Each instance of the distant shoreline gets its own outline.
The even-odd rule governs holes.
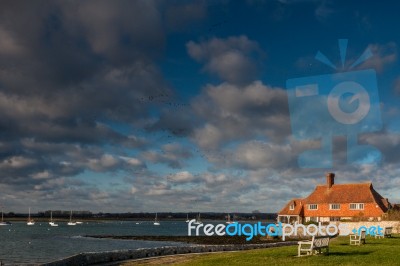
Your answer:
[[[73,210],[72,213],[72,219],[78,221],[145,221],[154,220],[156,213],[149,212],[141,213],[93,213],[89,212],[84,214]],[[276,221],[277,215],[276,213],[230,213],[230,218],[236,221]],[[184,213],[158,212],[158,218],[162,221],[185,221],[188,219],[193,219],[199,214],[194,212]],[[219,221],[227,220],[227,213],[211,212],[201,212],[201,216],[202,220]],[[4,212],[4,220],[11,221],[26,221],[28,218],[28,213],[24,213]],[[46,221],[50,219],[51,211],[44,211],[46,212],[31,213],[31,218],[36,221]],[[70,211],[53,211],[52,212],[53,219],[62,221],[65,220],[69,220],[70,216]]]
[[[76,218],[71,219],[75,221],[88,222],[107,222],[111,221],[126,222],[152,222],[155,220],[151,218]],[[20,217],[6,218],[6,216],[3,220],[11,222],[26,222],[28,217]],[[161,221],[176,222],[185,222],[187,219],[175,218],[166,218]],[[245,221],[256,222],[261,221],[264,223],[275,223],[275,220],[250,220],[242,219],[237,221],[240,222]],[[35,222],[48,222],[50,218],[48,217],[42,217],[38,218],[32,217]],[[69,217],[62,217],[58,218],[53,216],[53,220],[60,222],[69,222]],[[222,219],[203,219],[203,221],[219,222],[221,221],[226,222]]]

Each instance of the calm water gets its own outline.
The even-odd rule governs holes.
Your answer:
[[[152,221],[145,222],[141,221],[137,225],[135,221],[123,222],[111,221],[109,222],[91,222],[73,226],[67,226],[66,223],[59,223],[59,227],[51,227],[46,223],[37,223],[33,226],[27,226],[25,222],[14,222],[12,226],[0,226],[0,260],[7,265],[48,262],[83,252],[92,252],[153,247],[173,245],[186,245],[182,243],[128,240],[118,240],[87,238],[81,236],[102,234],[111,235],[187,235],[187,223],[183,221],[162,221],[160,226],[154,226]]]

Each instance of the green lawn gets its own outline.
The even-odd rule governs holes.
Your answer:
[[[321,255],[302,257],[296,257],[297,253],[297,246],[284,247],[237,252],[208,254],[188,256],[181,256],[183,259],[176,259],[169,265],[185,265],[189,266],[198,265],[278,265],[282,266],[287,265],[372,265],[400,265],[400,235],[396,235],[392,238],[376,239],[367,236],[367,244],[359,246],[349,246],[349,237],[340,237],[331,241],[330,246],[330,255]],[[151,265],[158,265],[156,259]]]

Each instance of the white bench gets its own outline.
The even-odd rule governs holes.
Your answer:
[[[383,233],[383,235],[376,234],[375,237],[376,238],[392,237],[392,233],[393,227],[385,227]]]
[[[324,252],[329,253],[329,243],[330,239],[329,236],[313,236],[312,240],[304,241],[299,241],[298,244],[298,257],[303,256],[319,254],[326,253]]]
[[[385,237],[392,237],[392,233],[393,227],[385,227],[384,234]]]
[[[359,235],[357,234],[350,234],[350,245],[361,245],[361,241],[364,245],[366,242],[365,243],[366,237],[366,231],[364,230],[363,229]]]

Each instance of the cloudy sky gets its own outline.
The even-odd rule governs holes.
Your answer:
[[[307,196],[317,184],[325,182],[325,172],[336,172],[336,183],[372,181],[376,189],[392,202],[400,202],[400,158],[398,154],[400,147],[400,69],[398,51],[400,43],[398,3],[389,4],[350,2],[285,0],[277,1],[163,1],[1,1],[0,9],[0,203],[6,211],[26,212],[29,206],[35,211],[51,209],[102,211],[106,212],[177,211],[276,212],[291,198]],[[375,69],[379,92],[382,129],[359,135],[359,141],[376,146],[383,156],[379,163],[348,164],[346,160],[346,136],[333,137],[333,166],[319,169],[299,168],[298,157],[301,152],[318,146],[318,140],[302,141],[292,136],[286,81],[293,78],[335,73],[346,69],[335,70],[314,59],[317,51],[321,51],[335,65],[341,64],[337,39],[349,39],[345,66],[351,65],[368,47],[373,56],[358,66],[356,70]]]

